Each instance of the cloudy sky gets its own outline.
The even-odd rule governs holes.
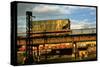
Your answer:
[[[17,12],[18,16],[17,15],[18,19],[17,17],[18,23],[18,32],[25,32],[26,22],[26,11],[32,11],[33,16],[35,16],[37,17],[32,19],[34,20],[40,20],[55,19],[70,19],[71,23],[71,29],[75,29],[90,28],[96,28],[96,8],[94,7],[90,7],[76,6],[60,5],[55,5],[39,4],[32,4],[22,3],[18,3],[18,9],[17,7],[18,12],[17,10],[18,14]]]

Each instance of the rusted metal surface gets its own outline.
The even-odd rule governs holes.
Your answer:
[[[81,35],[77,34],[79,35],[65,35],[51,36],[45,36],[46,38],[46,42],[44,42],[44,37],[32,37],[33,40],[34,38],[33,42],[34,44],[32,45],[38,44],[42,44],[46,43],[44,44],[55,43],[62,43],[75,42],[88,41],[96,41],[96,34],[83,34],[85,35],[79,34]],[[25,41],[26,38],[24,37],[19,37],[17,43],[21,45],[25,45],[26,44]]]

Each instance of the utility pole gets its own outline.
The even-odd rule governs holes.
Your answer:
[[[28,11],[26,13],[26,57],[25,64],[32,64],[34,62],[33,59],[33,50],[32,49],[33,41],[31,37],[32,33],[32,12]]]

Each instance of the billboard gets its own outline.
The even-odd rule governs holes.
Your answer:
[[[51,20],[43,20],[33,21],[32,24],[32,28],[33,32],[37,32],[50,31],[55,31],[68,30],[70,29],[70,20],[68,19],[55,19],[57,20],[53,19]]]

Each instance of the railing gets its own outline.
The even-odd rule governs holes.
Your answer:
[[[68,34],[87,34],[96,33],[96,28],[88,28],[86,29],[76,29],[68,30],[56,31],[49,31],[44,33],[47,35],[51,34],[55,35],[53,34],[59,34],[63,33]],[[38,36],[40,34],[41,36],[44,32],[33,32],[35,33],[32,32],[30,33]],[[23,32],[18,32],[19,37],[21,35],[25,35],[27,33]]]
[[[96,33],[96,28],[88,28],[86,29],[72,29],[72,34],[87,34],[92,33]]]

